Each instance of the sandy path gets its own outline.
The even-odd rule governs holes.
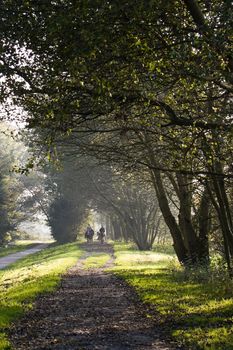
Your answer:
[[[110,273],[106,272],[104,268],[82,269],[82,261],[93,252],[108,252],[112,257],[106,266],[113,264],[113,253],[111,245],[94,243],[90,245],[83,245],[86,251],[84,257],[64,276],[60,288],[54,292],[38,298],[34,309],[26,314],[11,330],[10,338],[16,350],[69,350],[92,350],[96,349],[107,350],[126,350],[130,349],[139,350],[153,349],[162,350],[179,349],[163,342],[161,338],[161,333],[156,328],[155,321],[145,316],[145,307],[139,302],[135,293],[123,280]]]

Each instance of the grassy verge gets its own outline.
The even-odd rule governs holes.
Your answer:
[[[17,262],[4,270],[0,271],[0,293],[1,297],[0,304],[0,350],[10,349],[10,345],[7,339],[6,332],[12,321],[24,313],[27,309],[31,308],[34,300],[38,294],[52,291],[56,288],[60,280],[61,276],[68,268],[74,264],[81,255],[81,251],[76,243],[75,243],[51,247],[40,252],[26,257]]]
[[[125,278],[130,284],[134,286],[142,299],[155,307],[158,321],[161,325],[163,330],[173,337],[179,342],[184,344],[190,349],[215,350],[233,350],[233,290],[232,285],[229,281],[209,280],[202,283],[198,282],[185,280],[182,273],[174,273],[171,268],[174,264],[175,258],[173,254],[162,253],[161,249],[157,252],[144,252],[132,251],[132,247],[125,245],[115,244],[116,258],[116,266],[113,271]]]
[[[96,253],[86,259],[84,263],[84,268],[88,269],[89,268],[96,268],[103,267],[107,262],[110,258],[110,255],[108,254]]]
[[[30,243],[25,241],[21,242],[19,242],[16,244],[12,246],[4,247],[0,247],[0,258],[8,255],[11,254],[31,248],[39,244],[37,243],[32,243],[30,240]]]

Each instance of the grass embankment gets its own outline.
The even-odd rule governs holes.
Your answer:
[[[27,242],[27,241],[20,242],[20,241],[14,245],[10,245],[6,247],[0,247],[0,258],[6,256],[10,254],[16,253],[24,250],[29,249],[39,244],[37,241],[37,243],[33,243],[32,241]]]
[[[7,340],[6,331],[12,321],[24,313],[27,309],[31,308],[35,297],[40,293],[50,292],[55,289],[59,282],[62,274],[71,266],[74,265],[77,260],[81,255],[81,251],[76,243],[50,247],[38,253],[26,257],[15,263],[8,268],[0,271],[0,293],[1,297],[0,302],[0,350],[10,349],[10,345]]]
[[[153,252],[141,252],[133,250],[129,245],[115,244],[116,258],[116,266],[114,271],[125,278],[131,285],[135,287],[142,300],[151,304],[155,307],[157,318],[164,331],[181,343],[185,344],[189,349],[222,350],[233,350],[233,294],[232,283],[223,280],[220,276],[212,281],[206,274],[202,274],[203,282],[188,281],[184,276],[183,272],[173,272],[172,267],[175,263],[175,258],[174,254],[162,253],[161,249]]]

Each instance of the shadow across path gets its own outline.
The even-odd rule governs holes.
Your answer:
[[[58,290],[38,298],[34,309],[28,313],[11,328],[10,338],[15,349],[20,350],[82,350],[86,349],[119,350],[137,349],[144,350],[149,349],[164,350],[179,349],[176,347],[163,341],[154,321],[146,316],[144,306],[139,302],[135,293],[122,279],[110,273],[106,272],[103,268],[83,269],[82,264],[86,256],[90,256],[91,251],[109,253],[111,257],[110,261],[112,264],[113,252],[111,245],[94,243],[90,245],[82,245],[86,252],[84,256],[64,277]]]

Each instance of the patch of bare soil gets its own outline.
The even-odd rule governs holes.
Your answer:
[[[138,299],[134,290],[118,277],[104,270],[114,262],[112,246],[107,244],[92,243],[82,245],[86,252],[84,256],[64,277],[58,290],[52,293],[39,297],[36,302],[33,310],[29,312],[13,326],[10,332],[10,339],[15,350],[92,350],[96,349],[107,350],[144,350],[149,349],[164,350],[179,349],[173,345],[165,343],[162,339],[162,334],[153,319],[146,316],[145,306]],[[105,268],[83,269],[82,262],[93,252],[108,253],[112,256]]]

